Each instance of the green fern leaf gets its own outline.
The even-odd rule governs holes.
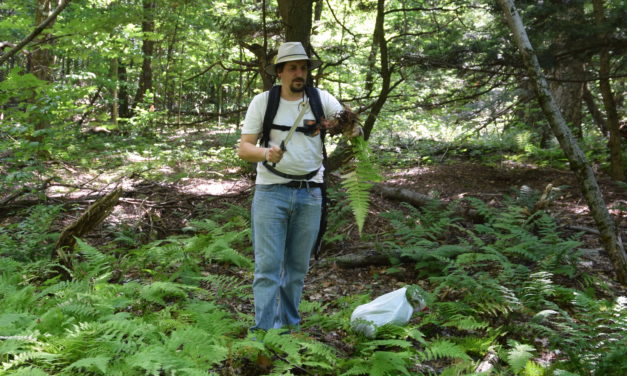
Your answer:
[[[101,372],[102,374],[107,375],[108,364],[111,359],[110,357],[101,356],[95,357],[84,358],[74,362],[69,366],[64,369],[69,370],[78,369],[76,370],[84,369],[92,371],[97,370]]]
[[[10,374],[12,376],[49,376],[49,374],[39,368],[28,367],[26,368],[21,368],[17,370],[17,371]]]
[[[533,354],[531,353],[536,350],[534,347],[529,345],[525,344],[514,343],[513,347],[508,353],[507,360],[509,365],[511,366],[515,373],[520,373],[524,369],[526,365],[528,360],[532,358]]]
[[[432,360],[446,358],[450,358],[466,360],[471,360],[462,347],[447,340],[436,340],[427,347],[424,352],[425,360]]]
[[[362,137],[358,137],[351,140],[356,162],[353,170],[343,175],[342,176],[342,185],[346,190],[350,202],[349,204],[355,217],[359,232],[361,234],[365,220],[367,216],[370,203],[369,191],[373,183],[380,182],[381,178],[374,165],[369,155],[368,143]]]
[[[404,374],[402,375],[410,375],[407,366],[408,361],[412,354],[408,352],[399,352],[401,353],[384,351],[374,352],[369,361],[371,368],[368,374],[371,376],[387,376]]]
[[[163,306],[167,305],[166,301],[182,299],[184,300],[187,296],[186,290],[192,289],[190,286],[169,282],[159,282],[159,281],[143,287],[140,291],[140,296],[145,300],[149,302],[158,304]]]

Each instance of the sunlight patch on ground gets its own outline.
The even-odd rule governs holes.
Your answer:
[[[128,154],[127,152],[127,160],[130,162],[138,163],[140,162],[144,162],[149,161],[154,159],[145,157],[133,152],[129,152]]]
[[[209,179],[188,178],[180,180],[181,185],[180,192],[189,194],[200,195],[217,195],[236,194],[249,187],[252,184],[239,180],[217,180]]]
[[[398,171],[392,172],[386,179],[386,183],[399,183],[403,182],[407,180],[407,178],[411,178],[425,174],[431,172],[431,170],[429,167],[425,167],[417,166],[419,167],[408,168],[402,169]]]

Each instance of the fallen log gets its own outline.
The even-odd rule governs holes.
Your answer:
[[[440,200],[434,199],[426,195],[400,187],[385,185],[380,183],[373,185],[372,189],[374,193],[377,193],[388,199],[405,202],[417,207],[423,207],[430,203],[439,206],[445,207],[447,205]]]
[[[52,256],[59,258],[61,265],[68,269],[61,273],[69,277],[68,270],[71,270],[71,253],[76,243],[76,238],[80,238],[91,231],[105,220],[109,216],[113,209],[117,204],[123,192],[122,188],[118,187],[89,206],[85,212],[75,221],[66,227],[62,232],[55,246],[54,251]]]
[[[387,199],[395,201],[399,201],[408,203],[415,207],[420,208],[429,205],[433,205],[434,207],[444,209],[448,204],[447,202],[433,198],[429,196],[405,188],[378,183],[372,186],[372,193],[378,194]],[[476,210],[470,207],[458,206],[455,212],[455,215],[465,218],[474,223],[482,223],[486,220]]]

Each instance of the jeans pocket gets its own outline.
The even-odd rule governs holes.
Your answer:
[[[310,197],[316,200],[322,200],[322,192],[321,188],[317,188],[317,187],[315,188],[310,188],[308,191]]]
[[[272,192],[276,189],[277,185],[275,184],[259,184],[255,185],[255,191],[266,192]]]

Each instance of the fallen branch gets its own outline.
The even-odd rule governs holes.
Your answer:
[[[80,238],[91,231],[105,220],[109,216],[113,209],[117,204],[123,192],[122,188],[118,187],[92,204],[78,219],[64,229],[59,238],[55,246],[53,257],[58,257],[62,265],[69,269],[71,268],[70,254],[76,243],[76,238]],[[63,274],[67,274],[68,270],[63,270]]]
[[[433,198],[415,191],[409,190],[405,188],[387,185],[379,183],[374,185],[372,188],[372,192],[379,194],[383,197],[391,200],[405,202],[419,208],[429,205],[433,205],[437,208],[443,209],[447,206],[446,202]],[[484,218],[474,209],[461,206],[457,208],[456,215],[463,217],[475,223],[480,223],[484,222]]]
[[[26,186],[24,187],[18,191],[11,194],[0,202],[0,207],[4,206],[15,199],[31,191],[32,190],[28,187]],[[40,192],[45,190],[53,179],[55,177],[51,177],[44,181],[40,186],[35,189],[36,192]]]
[[[381,184],[375,184],[372,189],[374,193],[377,193],[388,199],[405,202],[417,207],[422,207],[431,203],[443,207],[447,204],[443,202],[423,194],[400,187],[392,186]]]

